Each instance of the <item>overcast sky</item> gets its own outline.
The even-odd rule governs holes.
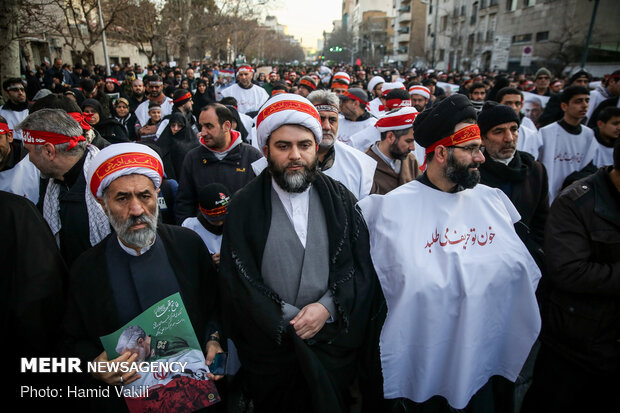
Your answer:
[[[288,34],[295,36],[298,40],[301,39],[303,46],[317,48],[317,40],[322,37],[323,30],[329,32],[332,30],[332,21],[341,19],[341,1],[337,0],[312,0],[308,1],[294,0],[275,0],[270,13],[276,16],[279,23],[288,26]]]

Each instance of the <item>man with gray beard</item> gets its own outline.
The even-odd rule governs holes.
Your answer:
[[[69,285],[68,310],[62,323],[69,355],[80,357],[83,366],[88,362],[134,362],[138,354],[126,352],[116,359],[109,361],[99,338],[118,329],[159,301],[175,293],[180,293],[197,337],[206,354],[207,366],[211,363],[216,353],[222,352],[217,314],[218,302],[215,281],[216,271],[210,255],[200,237],[189,229],[157,223],[158,209],[157,198],[163,175],[162,161],[155,151],[144,145],[132,143],[123,143],[109,146],[95,157],[88,170],[88,189],[103,208],[115,232],[80,256],[73,265]],[[93,373],[84,384],[95,388],[103,384],[123,386],[140,378],[133,372],[123,373],[110,368],[108,373]],[[97,408],[117,412],[124,401],[115,397],[96,400]]]
[[[95,146],[88,143],[81,126],[75,119],[62,109],[49,109],[45,108],[33,112],[17,126],[22,131],[24,147],[29,152],[29,159],[39,171],[43,178],[49,178],[42,203],[42,213],[56,239],[64,260],[69,267],[80,254],[98,243],[110,233],[109,223],[101,207],[87,189],[86,182],[86,171],[99,150]]]
[[[337,94],[327,90],[318,90],[309,94],[307,98],[317,109],[321,120],[322,138],[317,154],[320,170],[334,179],[342,183],[360,200],[369,194],[372,186],[377,162],[367,155],[337,140],[339,120],[338,114],[340,101]]]
[[[249,395],[253,400],[255,412],[345,412],[350,410],[349,386],[361,377],[359,361],[368,353],[377,357],[377,328],[372,328],[381,318],[373,316],[379,313],[381,292],[369,257],[368,233],[360,213],[355,207],[356,200],[344,185],[319,171],[317,152],[324,136],[319,112],[307,99],[295,94],[279,94],[268,101],[257,116],[257,139],[269,166],[256,178],[234,195],[228,207],[228,215],[223,235],[219,273],[225,325],[238,350]],[[376,364],[370,361],[364,364],[364,373]]]

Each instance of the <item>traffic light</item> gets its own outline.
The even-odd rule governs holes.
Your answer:
[[[336,46],[332,47],[330,47],[329,50],[331,52],[341,52],[343,50],[342,47]]]

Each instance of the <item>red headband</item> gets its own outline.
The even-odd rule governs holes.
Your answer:
[[[188,92],[187,93],[174,100],[173,99],[173,103],[178,103],[184,100],[187,100],[191,99],[191,94],[192,93]]]
[[[312,82],[306,79],[303,79],[299,81],[300,85],[304,85],[314,90],[316,89],[316,85]]]
[[[375,123],[375,127],[377,128],[390,130],[391,128],[395,128],[404,126],[408,127],[412,127],[416,116],[419,114],[417,113],[408,113],[400,115],[394,116],[389,115],[381,118]]]
[[[135,152],[131,152],[129,153],[124,153],[111,157],[98,166],[91,178],[90,187],[92,193],[96,196],[98,188],[106,177],[122,169],[129,168],[145,168],[150,169],[158,173],[163,180],[163,168],[158,159],[148,154]]]
[[[86,113],[75,112],[71,112],[67,114],[70,116],[79,123],[82,129],[87,131],[91,129],[91,125],[87,122],[92,119],[93,115],[94,114]]]
[[[11,130],[8,125],[9,124],[4,123],[0,123],[0,134],[5,134],[11,131]]]
[[[271,96],[273,96],[284,93],[287,93],[286,90],[280,89],[273,89],[272,92]]]
[[[36,145],[41,145],[48,143],[55,145],[70,143],[70,144],[66,151],[73,149],[80,141],[87,141],[83,136],[72,136],[72,137],[52,132],[31,130],[23,130],[23,142],[26,143]]]
[[[441,145],[448,147],[457,145],[473,140],[481,138],[480,134],[480,130],[478,125],[470,125],[434,143],[426,149],[425,155],[427,155],[435,150],[437,146]],[[426,156],[423,165],[419,168],[422,170],[426,170]]]
[[[411,100],[407,99],[403,100],[405,99],[393,98],[395,99],[390,99],[386,101],[386,103],[385,108],[390,109],[392,109],[402,107],[411,107]],[[381,107],[378,109],[381,110]],[[382,106],[384,105],[379,105]]]
[[[257,117],[256,126],[257,130],[262,121],[269,116],[275,113],[280,112],[286,110],[292,110],[305,113],[310,115],[315,118],[320,126],[321,122],[320,117],[316,108],[312,105],[302,102],[295,100],[282,100],[275,103],[262,110]]]
[[[342,95],[346,97],[357,101],[364,104],[367,108],[369,104],[357,96],[347,91],[345,91]]]
[[[118,85],[118,80],[114,78],[106,78],[105,82],[110,82],[114,83]]]
[[[343,83],[337,82],[331,84],[333,85],[331,86],[332,90],[336,88],[343,89],[347,90],[348,89],[348,85]]]

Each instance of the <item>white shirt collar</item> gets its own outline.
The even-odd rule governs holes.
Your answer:
[[[287,192],[278,185],[272,177],[272,185],[284,207],[285,210],[302,244],[305,249],[307,235],[309,203],[309,199],[311,184],[304,192],[296,193]]]
[[[141,249],[139,254],[133,249],[126,246],[117,235],[117,239],[122,249],[130,255],[134,256],[138,256],[142,255],[148,251],[153,245],[156,239],[156,237],[154,237],[151,243],[147,246]]]

